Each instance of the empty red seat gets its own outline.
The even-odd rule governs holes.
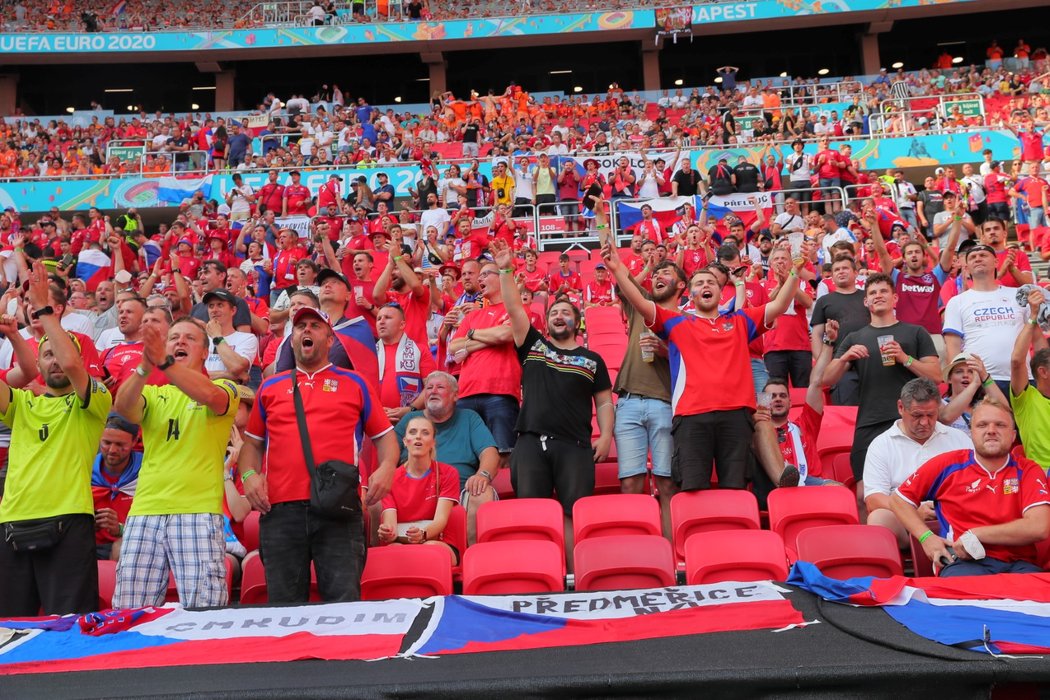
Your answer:
[[[564,590],[564,553],[558,545],[548,540],[518,540],[480,543],[470,547],[464,555],[463,574],[463,594],[468,595],[491,595],[545,593]]]
[[[112,598],[115,590],[117,561],[109,560],[98,560],[98,598],[99,610],[106,610],[112,608]]]
[[[859,524],[856,497],[853,491],[847,488],[838,486],[821,486],[775,489],[769,494],[768,505],[770,529],[780,535],[785,543],[790,561],[797,559],[795,545],[799,532],[812,527],[841,524]]]
[[[798,534],[797,543],[798,559],[815,564],[828,577],[841,579],[864,576],[887,577],[904,573],[895,535],[888,529],[880,526],[859,525],[832,525],[805,529]]]
[[[377,600],[395,598],[419,598],[437,595],[450,595],[452,591],[452,577],[451,558],[447,549],[438,546],[420,545],[370,547],[361,581],[362,600]]]
[[[242,523],[243,536],[241,542],[249,552],[259,549],[260,535],[260,523],[261,513],[254,510],[250,512]]]
[[[648,495],[638,494],[612,494],[580,498],[573,506],[573,517],[574,542],[579,543],[589,538],[617,535],[661,535],[660,509],[657,500]]]
[[[515,493],[512,486],[511,479],[511,470],[508,468],[503,468],[497,473],[491,485],[501,500],[511,499],[515,499]]]
[[[699,532],[689,537],[685,544],[686,579],[688,584],[693,585],[729,581],[786,580],[788,572],[787,563],[783,540],[777,533],[764,530],[740,530],[732,530]]]
[[[673,551],[667,539],[658,535],[615,535],[589,538],[577,543],[574,549],[576,591],[622,589],[671,586],[675,584]]]
[[[495,501],[483,504],[478,509],[476,516],[477,544],[508,541],[537,540],[553,542],[558,548],[561,556],[564,561],[564,514],[560,503],[553,499],[528,498],[505,501]]]
[[[850,449],[839,451],[826,452],[819,455],[822,472],[822,478],[838,481],[848,488],[853,489],[856,483],[850,458]]]
[[[751,492],[742,490],[708,490],[676,493],[671,500],[671,517],[673,537],[676,555],[679,561],[683,560],[685,553],[684,546],[690,535],[699,532],[738,529],[760,529],[760,519],[757,499]]]
[[[605,461],[595,465],[595,482],[594,495],[613,495],[620,494],[621,488],[618,473],[618,463],[615,461]],[[615,460],[615,455],[611,454],[608,460]]]
[[[245,604],[258,604],[267,602],[265,573],[262,561],[258,551],[251,551],[242,562],[242,570],[240,603]]]

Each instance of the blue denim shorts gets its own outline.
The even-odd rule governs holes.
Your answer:
[[[478,394],[458,399],[457,408],[474,410],[480,416],[492,435],[500,454],[507,454],[512,451],[517,439],[516,424],[520,408],[518,401],[510,395]]]
[[[647,471],[647,457],[652,454],[652,471],[655,476],[671,477],[671,462],[674,448],[671,434],[672,410],[670,403],[656,399],[625,393],[619,397],[616,408],[615,435],[618,465],[618,477],[622,479],[643,474]]]

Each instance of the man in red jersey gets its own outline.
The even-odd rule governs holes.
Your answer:
[[[268,176],[268,182],[260,188],[256,200],[261,212],[264,207],[266,211],[274,212],[277,215],[281,215],[283,211],[283,207],[285,186],[278,183],[278,170],[270,170]]]
[[[375,283],[373,291],[373,302],[380,306],[389,302],[397,303],[405,313],[406,321],[406,334],[421,347],[429,347],[428,334],[426,324],[430,314],[430,288],[412,268],[410,256],[402,253],[400,232],[386,244],[388,256],[384,269]]]
[[[783,285],[791,282],[795,288],[794,299],[774,328],[763,336],[765,364],[770,377],[790,378],[792,386],[797,388],[810,386],[813,358],[807,312],[813,305],[815,292],[808,282],[788,275],[792,265],[790,248],[778,247],[771,252],[769,260],[769,272],[762,284],[766,290],[768,298],[775,298]]]
[[[246,496],[253,507],[264,514],[260,522],[260,550],[266,562],[266,582],[271,603],[305,603],[309,597],[311,560],[316,568],[319,592],[323,600],[344,602],[360,599],[360,576],[364,565],[366,541],[361,510],[349,513],[347,519],[318,518],[310,509],[311,482],[301,442],[309,438],[315,466],[334,459],[358,465],[362,439],[370,439],[376,447],[379,466],[369,477],[365,507],[380,503],[391,485],[400,449],[375,389],[356,372],[333,367],[327,357],[336,337],[325,313],[305,305],[294,314],[292,344],[296,367],[267,379],[258,390],[247,427],[238,465]],[[309,435],[301,435],[294,405],[293,383],[298,385]]]
[[[895,491],[890,502],[891,508],[900,521],[921,544],[926,555],[939,568],[939,576],[961,576],[1003,573],[1040,572],[1035,544],[1050,537],[1050,503],[1045,474],[1039,465],[1025,458],[1015,459],[1010,452],[1017,434],[1009,407],[987,400],[977,405],[972,414],[971,427],[974,449],[953,451],[937,456],[924,464]],[[933,500],[938,518],[947,529],[939,535],[929,530],[918,510],[920,503]]]
[[[127,380],[141,363],[144,347],[142,341],[142,330],[145,325],[157,324],[162,332],[166,333],[169,323],[166,310],[159,309],[149,310],[145,301],[137,296],[119,301],[118,328],[124,339],[105,349],[101,359],[104,370],[104,382],[114,395],[123,382]],[[163,385],[168,383],[163,372],[154,368],[146,383],[152,385]]]
[[[501,457],[501,468],[507,466],[510,454],[516,441],[515,427],[518,416],[521,393],[521,365],[517,358],[507,312],[503,303],[499,277],[499,269],[494,262],[484,263],[477,277],[484,305],[465,316],[448,346],[454,362],[460,366],[458,408],[470,409],[479,414],[492,434]]]
[[[598,263],[594,270],[594,279],[586,285],[584,300],[586,307],[599,306],[619,306],[619,302],[615,292],[615,286],[609,276],[608,269],[604,263]]]
[[[754,428],[755,392],[751,369],[748,344],[772,326],[794,298],[793,285],[785,285],[780,295],[768,304],[720,314],[718,307],[722,291],[717,274],[707,269],[697,271],[690,280],[690,293],[696,309],[695,314],[683,314],[657,306],[628,281],[625,270],[620,267],[616,272],[621,294],[643,317],[647,326],[668,343],[671,360],[674,455],[672,466],[672,479],[681,490],[710,489],[712,468],[717,467],[719,485],[724,488],[744,489]],[[790,274],[793,279],[798,274],[793,269]]]
[[[308,188],[301,184],[301,174],[297,171],[290,172],[291,183],[286,186],[283,194],[282,213],[282,217],[295,216],[303,216],[307,215],[312,196]]]

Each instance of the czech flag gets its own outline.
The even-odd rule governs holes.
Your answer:
[[[126,11],[126,0],[117,0],[117,1],[112,8],[110,14],[111,16],[116,17],[123,15]]]
[[[189,178],[167,177],[158,179],[157,197],[162,202],[179,205],[184,200],[193,196],[195,192],[201,191],[207,200],[211,197],[213,175],[208,175],[202,178]]]
[[[638,202],[625,203],[612,200],[612,206],[616,207],[620,232],[632,231],[643,220],[642,209],[645,205],[651,207],[653,211],[653,218],[667,231],[683,217],[685,203],[693,203],[689,197],[679,197],[675,198],[659,198]]]
[[[78,256],[76,268],[76,277],[84,281],[88,291],[95,291],[98,285],[110,277],[112,261],[108,255],[97,249],[90,248],[81,251]]]
[[[788,582],[833,602],[881,606],[890,616],[916,634],[940,643],[990,654],[1050,654],[1050,573],[1010,574],[940,578],[908,578],[900,576],[883,579],[861,577],[839,580],[826,577],[810,562],[797,562],[792,569]]]

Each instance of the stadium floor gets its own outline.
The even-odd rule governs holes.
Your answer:
[[[1050,684],[1050,659],[1039,657],[1015,659],[995,658],[938,644],[912,634],[879,609],[846,607],[822,602],[806,592],[794,590],[789,597],[807,620],[821,620],[800,630],[729,632],[580,647],[375,661],[323,661],[154,668],[117,671],[29,675],[0,678],[0,696],[12,698],[121,697],[217,697],[284,698],[369,697],[434,698],[494,697],[501,692],[519,697],[695,697],[702,692],[722,698],[782,696],[869,697],[988,698],[995,687],[998,697],[1014,697],[1017,690],[1032,698]]]

